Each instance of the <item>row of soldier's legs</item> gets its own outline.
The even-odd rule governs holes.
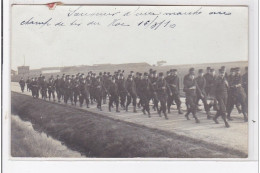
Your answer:
[[[70,88],[69,90],[65,90],[64,97],[64,101],[67,105],[68,100],[70,100],[71,104],[73,104],[73,92]]]
[[[179,113],[182,113],[181,108],[181,103],[180,96],[178,94],[174,94],[170,96],[169,95],[167,101],[167,105],[168,113],[170,113],[170,108],[172,104],[173,106],[173,102],[174,100],[177,106],[177,110],[178,108]]]
[[[41,91],[42,99],[46,99],[47,97],[47,89],[41,89]]]
[[[227,112],[226,107],[228,99],[228,96],[224,94],[225,95],[218,95],[216,98],[216,99],[218,103],[218,109],[216,114],[214,118],[212,119],[217,123],[218,123],[217,119],[220,115],[225,123],[226,127],[229,127],[229,125],[227,121],[226,120],[226,114]]]
[[[143,110],[142,110],[145,115],[145,110],[148,114],[149,116],[150,114],[150,109],[149,104],[150,100],[149,96],[144,94],[145,95],[142,95],[140,99],[142,100],[141,103],[141,104],[143,108]]]
[[[85,100],[86,102],[87,108],[89,108],[89,93],[85,93],[79,96],[80,107],[81,106],[82,106]]]
[[[196,105],[197,97],[196,95],[186,95],[186,99],[187,113],[186,112],[185,116],[187,119],[188,121],[189,119],[189,117],[188,117],[191,112],[196,121],[196,123],[199,123],[199,121],[196,115],[197,103]]]
[[[55,100],[55,95],[54,90],[50,90],[49,88],[48,93],[49,97],[49,101],[52,95],[54,102]]]
[[[231,115],[231,113],[234,107],[235,104],[239,112],[241,111],[239,107],[240,104],[242,108],[242,112],[244,116],[244,120],[247,121],[248,117],[247,116],[248,109],[247,105],[247,101],[246,97],[243,96],[237,97],[229,95],[227,103],[227,118],[230,120],[232,120]]]
[[[119,96],[117,95],[111,95],[109,98],[109,111],[111,111],[112,104],[115,103],[116,105],[116,112],[119,112],[119,108],[118,110],[119,104]]]
[[[36,98],[40,97],[39,96],[39,89],[35,87],[32,87],[32,96]]]
[[[128,107],[132,101],[132,103],[134,108],[134,112],[136,112],[136,104],[137,98],[136,94],[130,93],[131,94],[127,95],[127,102],[126,107],[126,111],[128,111]]]
[[[118,93],[121,95],[119,95],[120,99],[120,103],[121,107],[125,108],[125,106],[127,94],[126,92],[122,92]]]

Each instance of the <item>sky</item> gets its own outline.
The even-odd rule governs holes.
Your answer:
[[[192,64],[222,62],[239,61],[248,61],[248,12],[246,7],[187,7],[183,6],[175,7],[136,7],[91,6],[87,7],[67,6],[59,6],[54,10],[50,10],[45,6],[24,6],[14,5],[12,9],[11,54],[11,68],[17,71],[17,66],[25,65],[29,65],[31,69],[35,69],[45,67],[58,67],[80,65],[88,65],[110,63],[114,64],[127,63],[146,62],[152,65],[159,61],[167,61],[166,65]],[[189,12],[200,11],[201,15],[178,15],[168,16],[160,15],[166,12],[177,12]],[[114,13],[116,12],[120,14],[113,16],[102,16],[90,17],[85,14],[98,13]],[[163,22],[156,30],[150,26],[144,26],[145,22],[154,20],[158,23]],[[223,12],[232,13],[229,15],[209,15],[210,12]],[[51,17],[50,26],[35,24],[48,21]],[[130,25],[128,26],[115,26],[114,19],[121,25]],[[63,22],[65,26],[55,26],[58,22]],[[75,20],[81,26],[71,25]],[[130,10],[131,15],[127,16],[122,16]],[[100,23],[98,25],[88,24],[92,22]],[[33,20],[34,24],[23,24],[32,22]],[[77,14],[83,15],[81,16],[73,16]],[[158,15],[147,15],[153,13]]]

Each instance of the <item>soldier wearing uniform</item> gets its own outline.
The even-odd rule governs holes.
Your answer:
[[[53,77],[52,75],[50,79],[49,80],[48,85],[48,89],[49,101],[51,97],[52,94],[53,98],[53,101],[55,101],[55,82],[53,78]]]
[[[243,74],[242,79],[242,87],[243,87],[245,92],[248,98],[248,67],[245,67],[245,74]]]
[[[247,112],[248,112],[247,107],[247,102],[246,104],[247,99],[246,98],[246,94],[242,86],[242,76],[240,74],[240,68],[238,67],[235,69],[236,73],[234,77],[233,82],[230,86],[233,90],[234,88],[234,97],[235,97],[237,102],[242,106],[242,112],[244,116],[244,121],[246,122],[248,121],[248,117]],[[229,113],[229,117],[232,111],[233,107],[233,106],[231,105],[230,109],[228,113]]]
[[[133,111],[134,113],[138,112],[136,110],[136,102],[137,98],[136,89],[135,81],[133,80],[133,76],[130,74],[127,79],[126,82],[127,98],[126,111],[128,111],[128,107],[130,104],[132,99],[133,107]]]
[[[33,98],[38,98],[39,96],[39,90],[38,79],[35,77],[34,79],[33,77],[30,85],[31,85],[32,94]]]
[[[157,94],[159,102],[160,102],[160,107],[158,111],[159,116],[161,116],[161,113],[162,111],[165,117],[165,119],[169,119],[168,118],[166,111],[167,107],[166,109],[166,105],[168,98],[168,94],[170,91],[170,95],[171,97],[171,92],[164,77],[162,71],[160,74],[159,72],[159,77],[157,81],[156,80],[155,90]]]
[[[149,103],[151,98],[151,94],[153,90],[152,84],[151,83],[148,77],[148,73],[144,73],[144,78],[139,82],[141,82],[140,85],[140,98],[142,101],[141,100],[141,104],[143,107],[142,111],[144,115],[145,113],[146,115],[146,111],[148,113],[148,117],[152,117],[150,116],[150,112]]]
[[[28,78],[26,81],[27,91],[29,91],[30,93],[31,89],[30,85],[31,81],[29,77]]]
[[[207,116],[207,119],[210,119],[211,117],[209,111],[209,106],[207,102],[207,95],[205,91],[206,85],[206,80],[203,74],[203,69],[199,69],[198,74],[199,72],[199,76],[196,79],[197,84],[199,89],[200,89],[201,93],[201,95],[198,91],[197,89],[197,99],[196,103],[198,104],[200,99],[201,101],[202,99],[203,105],[204,103],[204,108],[206,112]]]
[[[55,87],[57,95],[58,102],[60,102],[61,96],[61,90],[62,86],[61,85],[61,80],[63,79],[59,79],[59,74],[58,76],[57,74],[56,79],[54,82]]]
[[[226,108],[228,96],[228,90],[229,86],[228,82],[225,77],[225,73],[224,70],[220,69],[220,73],[219,75],[214,82],[214,84],[212,88],[211,95],[212,96],[217,100],[217,112],[214,118],[213,119],[217,124],[219,123],[217,120],[217,119],[220,115],[224,121],[225,125],[227,128],[230,127],[227,121],[226,120]]]
[[[91,83],[91,80],[89,79],[82,79],[82,82],[80,82],[79,87],[79,98],[80,106],[81,108],[85,100],[86,102],[86,107],[89,108],[89,99],[90,95],[89,93],[89,89],[91,85],[90,81]]]
[[[77,77],[73,82],[73,98],[75,106],[77,103],[80,91],[79,90],[79,83],[80,85],[79,81],[79,77]]]
[[[188,121],[189,119],[189,114],[192,113],[194,118],[195,118],[196,123],[198,123],[200,122],[197,117],[196,115],[197,105],[196,103],[197,99],[197,93],[198,93],[203,97],[195,79],[195,72],[194,68],[190,68],[189,72],[190,73],[185,76],[183,81],[184,87],[184,91],[186,96],[186,100],[187,112],[185,115]]]
[[[117,104],[116,105],[116,112],[120,112],[119,109],[119,98],[118,83],[117,85],[115,77],[112,77],[112,81],[108,87],[108,91],[107,89],[109,96],[109,112],[111,112],[111,108],[113,103]]]
[[[64,100],[67,105],[68,100],[70,100],[72,106],[73,104],[73,84],[70,77],[68,76],[67,75],[67,80],[65,81],[64,90],[65,88],[64,96]]]
[[[19,82],[20,86],[22,92],[24,92],[25,82],[23,78],[21,78]]]
[[[211,68],[209,67],[207,67],[207,72],[208,73],[204,74],[204,77],[206,81],[205,91],[206,95],[208,95],[211,89],[211,85],[213,76],[212,76],[210,72],[211,70]]]
[[[158,80],[158,78],[156,70],[155,70],[151,73],[150,82],[151,80],[153,90],[151,94],[152,96],[154,106],[153,107],[154,110],[157,111],[159,110],[158,105],[159,102],[157,94],[155,89],[157,80]]]
[[[181,108],[180,91],[179,93],[180,88],[179,77],[177,75],[177,69],[172,69],[171,71],[170,69],[170,74],[167,78],[167,80],[166,80],[168,84],[171,91],[172,95],[168,97],[167,103],[168,113],[170,113],[170,108],[174,100],[177,105],[178,112],[179,114],[183,114],[182,110],[181,109]]]
[[[102,103],[103,93],[107,91],[106,90],[102,81],[101,77],[100,76],[98,77],[97,78],[94,84],[95,92],[95,96],[97,103],[97,107],[101,112],[102,110],[101,105]]]
[[[120,100],[120,104],[123,109],[125,109],[125,105],[127,93],[125,82],[126,84],[126,82],[122,73],[121,73],[119,77],[119,79],[117,83],[118,83],[118,87]]]
[[[48,83],[43,75],[41,85],[41,89],[42,99],[46,100],[47,96]]]

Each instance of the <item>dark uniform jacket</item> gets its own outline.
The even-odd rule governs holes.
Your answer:
[[[173,94],[179,94],[180,85],[179,82],[179,78],[176,74],[176,76],[170,75],[167,79],[167,83],[168,83],[171,90]]]
[[[136,85],[134,80],[130,81],[132,80],[127,79],[126,82],[126,88],[127,92],[131,94],[135,94],[136,96]]]
[[[149,79],[143,79],[139,82],[141,82],[140,85],[140,92],[141,94],[146,96],[150,95],[153,91],[153,87],[152,84]]]
[[[118,96],[119,94],[118,89],[118,85],[115,81],[115,83],[112,82],[109,86],[108,89],[108,93],[112,96]]]
[[[184,87],[183,91],[187,94],[185,95],[191,95],[196,96],[197,92],[199,94],[201,94],[201,91],[197,84],[196,79],[192,79],[188,76],[190,75],[189,74],[185,75],[183,82],[184,86]]]
[[[195,80],[196,80],[198,88],[200,89],[202,94],[205,95],[206,81],[206,80],[203,75],[201,78],[199,75]]]
[[[162,79],[158,78],[158,80],[156,82],[155,88],[154,88],[157,93],[159,99],[166,98],[170,92],[171,95],[171,93],[170,89],[165,79]]]
[[[211,92],[211,96],[215,96],[213,97],[219,96],[219,97],[223,96],[227,96],[228,92],[229,86],[228,82],[224,76],[223,78],[219,76],[220,77],[217,77],[214,81],[213,88],[212,86]]]
[[[127,92],[126,87],[126,83],[125,79],[120,79],[117,81],[118,85],[118,89],[120,93],[125,92]]]
[[[19,83],[21,87],[24,87],[25,85],[25,81],[24,80],[20,80]]]

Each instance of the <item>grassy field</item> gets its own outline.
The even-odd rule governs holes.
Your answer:
[[[149,128],[139,125],[125,122],[89,112],[84,110],[80,110],[76,108],[71,108],[64,105],[49,103],[39,99],[33,99],[32,97],[12,92],[11,101],[12,101],[11,105],[12,113],[19,115],[21,119],[29,121],[33,124],[33,128],[39,132],[43,132],[64,143],[71,149],[75,150],[88,157],[109,158],[121,158],[144,157],[186,158],[224,158],[247,157],[244,153],[233,149],[206,142],[192,138],[185,137],[177,134]]]
[[[12,115],[11,118],[11,156],[14,157],[63,157],[61,158],[68,157],[78,157],[76,158],[82,157],[80,153],[69,149],[64,145],[62,145],[60,141],[55,140],[48,136],[44,133],[40,133],[34,130],[30,122],[26,122],[21,120],[18,116]]]

